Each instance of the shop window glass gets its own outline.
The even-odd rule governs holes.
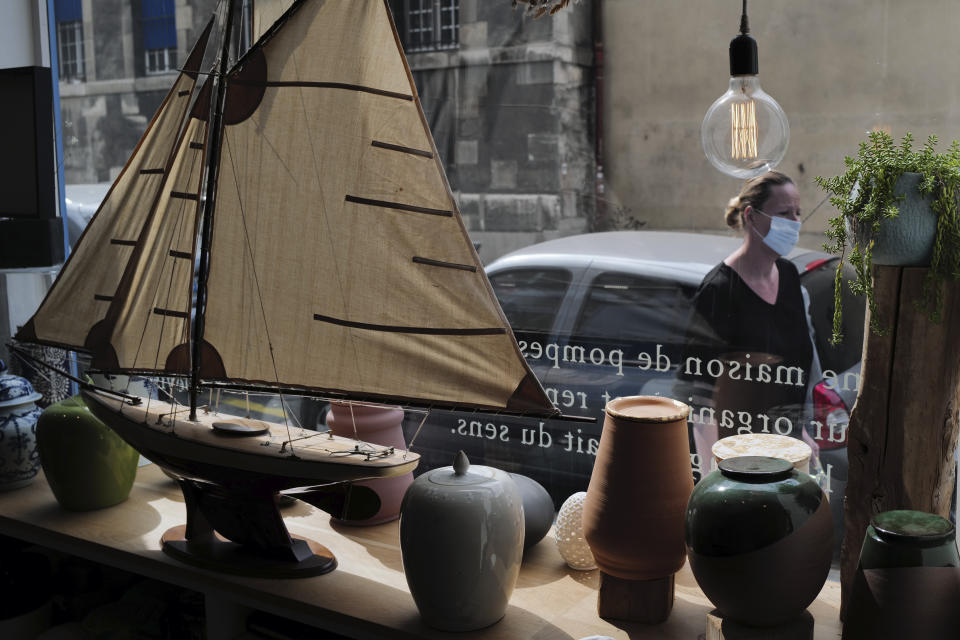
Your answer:
[[[553,17],[535,18],[510,3],[466,2],[461,13],[458,0],[388,0],[401,44],[410,55],[408,62],[453,195],[484,264],[528,243],[590,231],[640,228],[639,236],[667,229],[684,232],[681,244],[661,247],[656,260],[696,274],[678,284],[670,281],[669,265],[651,275],[611,262],[607,244],[597,250],[597,266],[574,268],[566,254],[553,264],[494,271],[491,283],[535,376],[561,411],[596,418],[593,424],[467,412],[433,412],[413,448],[428,453],[421,468],[449,464],[457,450],[465,447],[473,462],[530,474],[544,484],[559,505],[571,492],[586,489],[592,463],[591,441],[599,438],[607,396],[659,393],[687,401],[673,389],[693,294],[702,275],[724,257],[691,249],[692,239],[708,235],[712,244],[741,241],[723,222],[723,206],[741,184],[720,176],[705,161],[699,143],[688,144],[709,104],[727,84],[726,50],[738,16],[724,8],[703,9],[692,19],[666,0],[641,3],[573,3]],[[844,294],[845,341],[830,346],[835,258],[819,251],[832,208],[812,177],[834,175],[870,128],[941,136],[941,148],[952,139],[960,110],[952,93],[928,101],[949,71],[949,59],[922,52],[944,38],[922,38],[946,28],[942,4],[921,0],[903,26],[869,39],[870,25],[838,14],[813,49],[797,27],[818,11],[796,2],[789,20],[753,15],[765,67],[764,85],[772,95],[796,97],[786,109],[793,128],[791,163],[779,167],[798,182],[804,218],[801,244],[815,257],[793,261],[810,296],[810,318],[825,377],[810,381],[809,413],[823,426],[808,431],[819,446],[821,478],[840,522],[846,470],[846,426],[859,382],[863,332],[863,299]],[[177,69],[177,51],[194,43],[177,41],[175,6],[194,7],[181,16],[180,34],[200,32],[210,12],[193,0],[141,0],[124,4],[134,23],[105,20],[104,13],[82,16],[82,0],[55,0],[61,80],[83,81],[86,69],[126,69],[124,61],[83,59],[84,18],[88,35],[136,41],[136,73],[163,73]],[[135,139],[119,126],[146,126],[160,97],[139,95],[142,117],[97,116],[88,103],[99,88],[93,83],[86,91],[62,93],[66,182],[81,185],[103,181],[121,167]],[[698,46],[674,48],[684,70],[677,82],[704,90],[679,102],[675,92],[648,90],[664,83],[654,68],[628,62],[662,48],[668,32],[643,17],[651,11],[687,29]],[[854,78],[851,93],[806,91],[804,69],[831,70],[828,79]],[[240,52],[250,45],[247,13],[256,0],[242,0]],[[469,55],[442,53],[458,50],[460,25],[470,37]],[[863,55],[850,55],[848,33],[855,33]],[[672,371],[656,371],[658,353],[668,357]],[[716,64],[702,65],[704,46],[715,52]],[[732,20],[729,34],[717,35],[716,24]],[[92,169],[107,150],[112,154],[106,168]],[[904,58],[888,54],[896,49],[913,52]],[[748,427],[735,416],[733,431]],[[749,429],[763,430],[755,415]],[[890,3],[891,25],[899,11]],[[420,425],[417,414],[407,437]],[[122,55],[118,46],[103,54]]]
[[[253,18],[251,0],[242,0],[240,7],[240,23],[238,49],[239,55],[242,55],[249,49],[252,44]]]
[[[677,328],[685,325],[689,311],[689,304],[694,292],[693,288],[665,280],[639,277],[625,273],[609,272],[598,275],[590,285],[588,294],[574,331],[575,339],[591,342],[599,341],[606,342],[653,342],[660,341],[677,342]]]
[[[528,270],[524,269],[497,274],[490,279],[496,294],[512,328],[516,332],[549,334],[551,330],[570,282],[570,273],[565,270]]]

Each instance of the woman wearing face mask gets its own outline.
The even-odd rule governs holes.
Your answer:
[[[810,384],[819,378],[819,364],[811,338],[807,314],[807,297],[794,264],[784,257],[797,245],[801,223],[798,191],[792,180],[783,173],[771,171],[747,181],[738,196],[729,201],[725,216],[727,225],[743,232],[743,243],[705,276],[695,296],[694,310],[687,330],[686,343],[675,397],[694,406],[693,432],[704,473],[709,467],[711,445],[718,438],[749,431],[802,437]],[[713,421],[707,412],[699,412],[700,407],[713,408]]]

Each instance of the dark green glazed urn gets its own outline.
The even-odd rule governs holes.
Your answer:
[[[777,626],[798,617],[815,599],[827,578],[832,558],[832,520],[826,496],[811,476],[797,470],[786,460],[756,456],[745,456],[721,461],[719,468],[700,481],[691,494],[685,519],[687,551],[692,572],[703,591],[724,617],[751,626]]]
[[[860,556],[861,569],[872,569],[906,567],[960,567],[960,559],[955,539],[955,526],[948,520],[935,514],[912,510],[891,510],[874,515],[867,528]]]
[[[57,500],[63,508],[76,511],[84,511],[108,507],[124,501],[130,493],[136,474],[140,454],[92,413],[81,397],[77,395],[50,406],[42,413],[37,423],[37,438],[41,464],[48,482]]]

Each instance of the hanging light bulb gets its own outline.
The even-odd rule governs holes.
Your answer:
[[[728,90],[708,108],[701,127],[701,140],[704,152],[713,166],[725,174],[744,179],[759,175],[775,167],[784,157],[789,141],[789,125],[785,113],[776,101],[761,89],[758,77],[758,58],[756,41],[749,34],[746,0],[743,0],[740,34],[731,41],[729,51],[731,76]]]

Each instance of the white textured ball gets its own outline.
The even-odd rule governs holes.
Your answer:
[[[572,569],[584,571],[597,568],[594,557],[584,537],[582,521],[583,506],[587,493],[582,491],[573,494],[564,501],[558,513],[555,532],[558,549],[561,556]]]

